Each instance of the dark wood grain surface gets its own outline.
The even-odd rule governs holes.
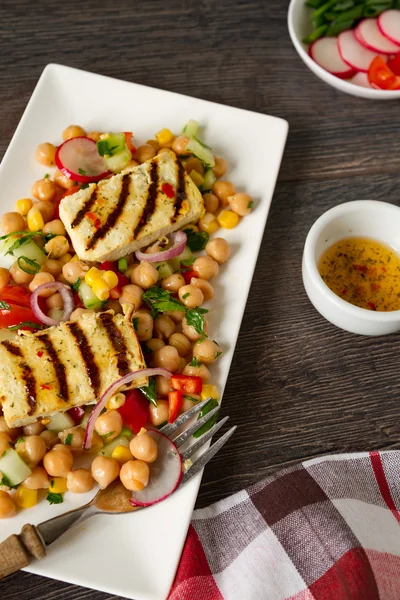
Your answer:
[[[399,368],[398,336],[367,338],[346,333],[327,323],[310,305],[301,282],[301,256],[306,234],[316,218],[327,208],[348,200],[370,198],[400,203],[398,102],[374,102],[343,95],[320,81],[302,64],[290,42],[286,26],[287,2],[280,0],[195,0],[95,2],[91,0],[56,3],[48,1],[3,0],[0,6],[0,157],[4,153],[43,67],[52,61],[144,84],[286,118],[290,126],[288,142],[223,403],[222,414],[230,414],[232,422],[240,424],[233,442],[222,450],[205,472],[197,504],[199,508],[226,496],[288,464],[329,452],[399,447],[400,427],[397,377]],[[1,599],[111,600],[112,596],[20,572],[0,585]]]

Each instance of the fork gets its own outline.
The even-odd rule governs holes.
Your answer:
[[[123,514],[151,507],[132,507],[129,502],[130,492],[123,487],[121,483],[115,483],[103,490],[99,491],[89,503],[45,521],[36,526],[29,524],[23,526],[19,535],[14,534],[10,536],[0,544],[0,580],[6,576],[28,566],[32,558],[40,560],[46,556],[46,548],[71,528],[85,521],[96,514]],[[226,422],[230,417],[226,416],[212,427],[197,441],[180,451],[184,471],[180,484],[173,493],[179,490],[201,471],[229,439],[236,429],[236,425],[232,427],[203,453],[192,461],[192,457],[209,441]],[[184,445],[198,429],[208,422],[220,410],[218,406],[197,420],[182,432],[178,430],[200,411],[211,398],[207,398],[176,419],[174,423],[168,423],[159,431],[169,437],[178,449]],[[118,500],[119,505],[115,509],[110,509],[110,504]],[[108,503],[106,511],[100,507]]]

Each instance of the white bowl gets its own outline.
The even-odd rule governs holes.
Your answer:
[[[288,12],[288,27],[290,36],[293,44],[299,55],[306,65],[321,79],[335,88],[352,95],[365,98],[378,100],[383,99],[387,100],[400,98],[400,90],[389,91],[364,88],[354,84],[349,81],[341,79],[331,74],[318,65],[308,54],[308,46],[300,41],[311,32],[311,22],[310,17],[312,10],[305,5],[305,0],[291,0]]]
[[[363,200],[345,203],[332,208],[319,217],[310,230],[306,240],[303,254],[302,269],[303,282],[309,298],[316,309],[329,321],[338,327],[353,333],[364,335],[379,335],[391,333],[400,330],[400,310],[388,312],[372,311],[355,306],[338,297],[325,283],[319,273],[317,265],[324,251],[339,240],[351,236],[359,236],[373,238],[392,247],[395,251],[400,252],[400,208],[392,204],[370,200]]]

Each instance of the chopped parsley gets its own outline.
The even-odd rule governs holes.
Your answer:
[[[4,301],[0,301],[0,310],[10,310],[11,308],[11,307],[8,303]]]
[[[222,351],[219,351],[215,352],[215,358],[217,358],[222,355]]]
[[[153,351],[145,344],[144,343],[141,347],[144,354],[148,355],[153,353]]]
[[[35,275],[39,272],[41,267],[37,261],[35,260],[30,259],[24,256],[20,256],[17,260],[18,267],[23,271],[31,275]]]
[[[0,480],[0,486],[5,486],[12,489],[17,489],[18,487],[18,485],[12,485],[10,481],[6,475],[2,474],[2,476]]]
[[[48,502],[52,505],[53,504],[58,504],[63,503],[63,495],[59,493],[53,493],[49,492],[46,498]]]
[[[149,401],[150,402],[156,406],[157,406],[157,402],[156,385],[155,380],[153,377],[149,377],[149,382],[148,386],[144,386],[138,389],[140,389],[140,390]]]
[[[187,293],[182,296],[183,301],[184,300],[191,295],[190,294],[188,291]]]
[[[16,441],[16,444],[21,443],[25,441],[23,437],[19,437]]]
[[[102,436],[103,438],[107,438],[114,434],[115,432],[116,431],[111,431],[107,433]]]
[[[50,176],[47,172],[44,176],[44,179],[48,179]]]
[[[186,311],[186,308],[179,301],[172,297],[171,292],[164,290],[156,285],[147,290],[143,295],[143,300],[150,306],[153,319],[160,313],[168,311]]]
[[[199,307],[194,307],[196,308],[191,309],[186,312],[186,321],[189,326],[193,326],[198,334],[206,336],[206,334],[204,331],[204,316],[209,310]]]
[[[76,292],[78,292],[80,286],[81,280],[81,279],[79,276],[78,278],[72,285],[71,283],[71,288]]]
[[[80,189],[83,190],[88,188],[89,186],[89,184],[87,183],[85,183],[81,185]]]
[[[73,437],[72,433],[69,433],[66,437],[64,441],[65,446],[66,445],[68,445],[70,446],[72,442]]]
[[[207,244],[209,240],[209,234],[206,232],[195,232],[189,228],[184,230],[187,236],[186,244],[192,252],[204,250],[204,249]]]
[[[197,367],[201,366],[201,364],[197,359],[196,357],[193,357],[189,364],[189,366],[192,366]]]
[[[254,202],[252,199],[250,202],[249,200],[248,207],[249,208],[253,208]]]
[[[97,149],[100,156],[112,156],[116,152],[114,151],[119,149],[119,145],[110,146],[107,139],[103,139],[105,140],[99,140],[97,143]]]
[[[23,327],[29,327],[33,329],[42,330],[46,328],[41,324],[40,324],[27,320],[13,326],[9,326],[8,329],[10,331],[16,331],[22,328]]]
[[[138,331],[139,321],[139,317],[135,317],[132,319],[132,323],[134,328],[136,332]]]
[[[78,173],[83,176],[87,175],[86,174],[86,171],[80,168],[78,168]]]

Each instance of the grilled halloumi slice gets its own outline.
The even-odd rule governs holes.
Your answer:
[[[96,184],[91,184],[86,188],[61,200],[59,211],[61,219],[71,239],[75,251],[80,259],[95,262],[118,259],[163,237],[202,217],[205,211],[202,195],[192,180],[186,173],[181,163],[173,151],[161,153],[154,158],[138,166],[122,172]]]
[[[9,427],[23,426],[44,417],[98,400],[110,385],[128,373],[145,368],[145,361],[131,321],[122,315],[114,315],[110,311],[96,314],[84,315],[76,322],[66,322],[37,333],[25,333],[14,340],[7,340],[0,343],[0,397],[6,422]],[[142,377],[126,387],[126,389],[148,385],[148,377]]]

